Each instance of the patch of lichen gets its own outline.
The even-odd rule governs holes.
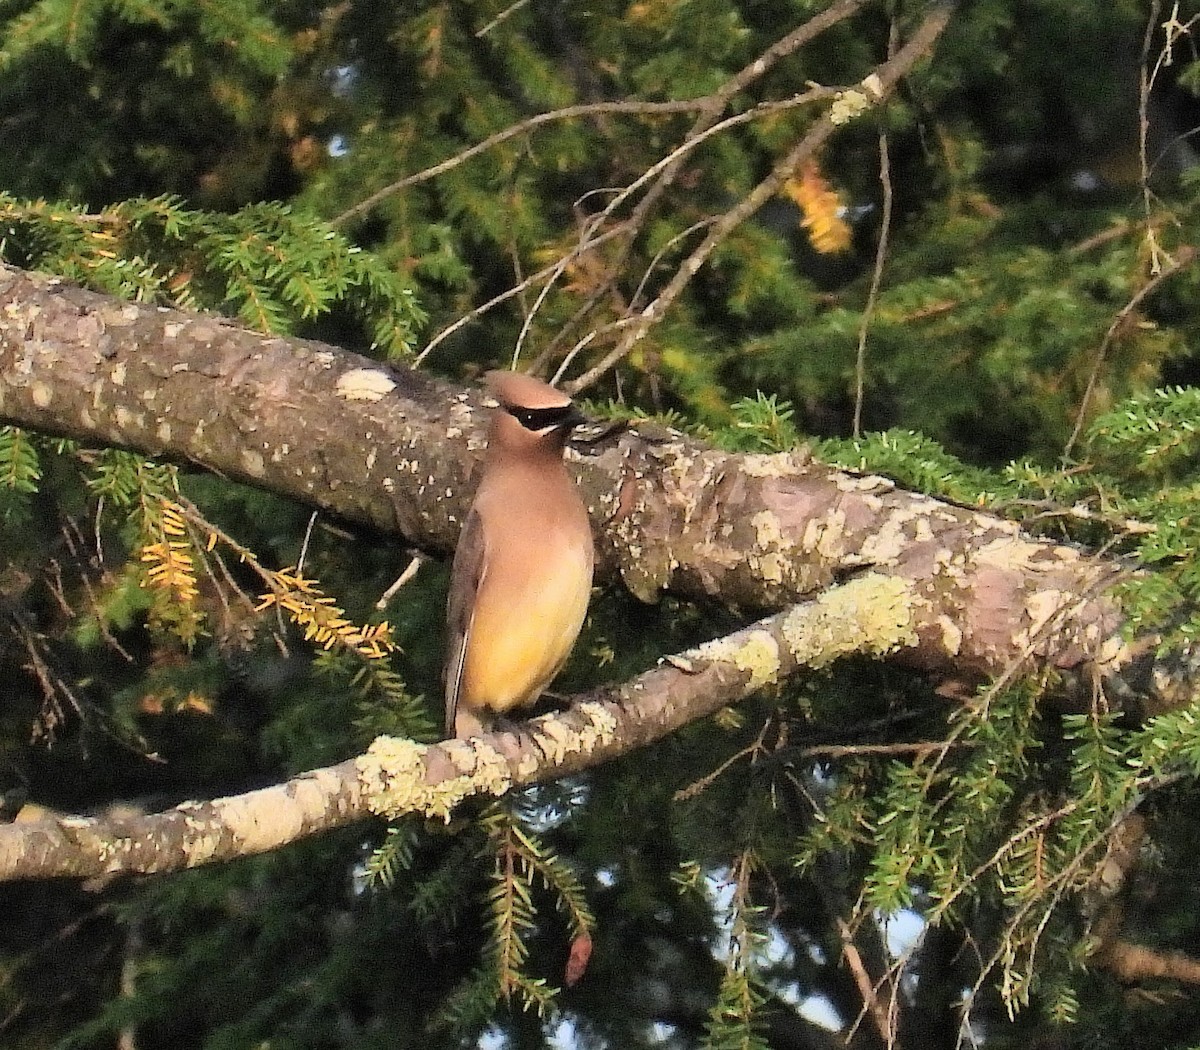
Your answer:
[[[917,639],[913,625],[913,596],[909,584],[900,579],[877,573],[869,573],[828,591],[815,601],[797,606],[783,619],[782,633],[789,650],[798,662],[811,667],[822,667],[840,657],[854,653],[884,654],[907,645],[916,644]]]
[[[458,775],[437,777],[432,783],[429,778],[429,757],[433,747],[399,737],[381,736],[375,739],[366,752],[355,760],[361,787],[371,811],[390,820],[415,812],[431,818],[438,817],[448,822],[455,808],[467,797],[477,794],[502,795],[513,785],[508,763],[499,752],[478,740],[469,743],[453,741],[437,746]]]

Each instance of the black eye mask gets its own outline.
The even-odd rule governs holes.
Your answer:
[[[520,422],[523,427],[535,432],[564,425],[573,425],[583,420],[573,403],[564,406],[536,409],[524,408],[505,405],[505,410]]]

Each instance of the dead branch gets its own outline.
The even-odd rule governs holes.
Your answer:
[[[746,112],[717,120],[736,96],[765,75],[778,62],[863,7],[865,0],[841,0],[776,42],[710,95],[698,99],[672,103],[604,103],[573,107],[537,116],[507,129],[429,169],[392,184],[337,218],[338,223],[375,205],[386,196],[416,182],[436,176],[502,141],[550,121],[605,111],[643,113],[700,110],[696,121],[677,147],[613,197],[599,214],[589,217],[581,230],[578,243],[558,260],[472,311],[433,336],[418,358],[418,364],[443,340],[496,306],[538,284],[543,284],[541,299],[547,295],[566,267],[612,238],[618,239],[617,254],[604,278],[557,337],[564,338],[588,317],[596,306],[610,296],[637,239],[662,196],[674,182],[687,156],[709,137],[764,115],[838,95],[838,90],[811,85],[809,90],[790,99],[763,101]],[[609,226],[619,208],[643,188],[649,188],[628,219]],[[539,373],[548,359],[549,347],[539,357],[533,371]],[[627,310],[617,324],[630,326],[634,318]],[[533,320],[532,313],[524,318],[526,330]],[[630,299],[629,311],[637,305]]]

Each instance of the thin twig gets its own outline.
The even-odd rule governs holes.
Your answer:
[[[552,385],[558,385],[578,354],[602,335],[618,331],[636,323],[636,315],[628,314],[621,318],[589,332],[572,347],[559,366],[551,381]],[[666,253],[678,243],[698,230],[710,225],[715,221],[715,217],[708,217],[693,224],[670,239],[649,262],[630,301],[629,308],[636,308],[648,281]],[[555,337],[535,362],[533,370],[536,375],[538,365],[548,360],[566,328]],[[616,281],[611,279],[603,283],[602,290],[612,290]],[[598,298],[593,295],[585,306],[589,310]]]
[[[1195,258],[1196,252],[1193,247],[1186,245],[1178,249],[1174,258],[1162,250],[1157,238],[1153,213],[1154,194],[1150,184],[1151,169],[1148,157],[1149,117],[1149,99],[1161,68],[1172,63],[1172,48],[1177,39],[1186,34],[1200,16],[1192,19],[1185,25],[1178,21],[1179,7],[1178,0],[1174,3],[1170,18],[1162,27],[1166,33],[1166,41],[1150,69],[1150,57],[1161,14],[1161,0],[1152,0],[1143,38],[1139,72],[1138,140],[1139,174],[1145,218],[1145,237],[1151,253],[1150,269],[1151,277],[1116,316],[1107,330],[1097,351],[1071,434],[1064,447],[1062,459],[1068,459],[1085,425],[1089,405],[1110,345],[1131,314],[1161,283]]]
[[[538,355],[529,369],[530,374],[537,376],[542,375],[560,346],[567,341],[568,335],[588,316],[604,294],[612,289],[614,281],[610,278],[595,288],[570,318],[565,321]],[[589,343],[597,337],[599,331],[594,329],[576,342],[576,348]],[[561,364],[552,383],[556,386],[564,370]],[[578,351],[574,347],[572,353]]]
[[[713,770],[686,787],[674,792],[673,801],[678,802],[687,800],[703,792],[725,772],[744,758],[756,755],[766,749],[764,743],[767,732],[774,722],[773,718],[766,718],[754,741],[728,758]]]
[[[660,102],[630,101],[605,101],[576,105],[537,115],[502,130],[446,160],[388,185],[331,220],[331,225],[336,227],[369,210],[381,201],[407,187],[426,181],[454,168],[492,147],[544,124],[577,117],[611,113],[628,113],[640,115],[658,115],[702,110],[709,115],[721,112],[732,98],[779,61],[822,32],[853,14],[865,4],[866,0],[841,0],[776,43],[712,94],[695,99]]]
[[[9,630],[21,645],[28,659],[23,666],[35,677],[42,689],[43,703],[33,735],[34,739],[43,738],[53,741],[56,730],[66,720],[61,700],[65,698],[81,718],[86,717],[84,704],[53,666],[53,659],[43,636],[27,624],[22,617],[15,615],[10,618]]]
[[[97,564],[102,567],[104,562],[104,555],[101,530],[105,505],[105,496],[102,492],[97,499],[94,520],[94,540]]]
[[[265,568],[254,552],[207,518],[193,502],[180,495],[176,497],[176,502],[183,512],[184,518],[204,532],[215,537],[237,554],[241,562],[249,567],[274,593],[279,587],[271,572]]]
[[[1148,143],[1149,125],[1148,111],[1150,92],[1157,66],[1153,75],[1148,68],[1149,57],[1161,10],[1160,0],[1152,0],[1145,29],[1139,68],[1138,131],[1138,147],[1140,182],[1148,234],[1152,235],[1151,225],[1153,197],[1149,182]],[[1159,264],[1155,256],[1152,260],[1153,268]],[[1152,239],[1151,244],[1153,248],[1156,244]]]
[[[318,518],[318,511],[314,510],[310,515],[305,531],[300,550],[296,564],[296,574],[302,575],[304,566],[315,524]]]
[[[668,251],[695,232],[711,225],[716,221],[716,217],[710,216],[696,222],[670,239],[655,255],[648,264],[630,301],[630,307],[636,309],[640,303],[647,284],[652,274]]]
[[[130,665],[136,662],[134,656],[128,652],[111,632],[108,625],[108,619],[103,611],[100,600],[95,591],[93,583],[88,574],[82,573],[80,579],[86,594],[86,599],[91,611],[94,624],[107,645]]]
[[[1176,249],[1175,257],[1169,259],[1166,266],[1160,268],[1117,314],[1109,326],[1094,357],[1092,368],[1080,404],[1072,432],[1063,449],[1062,458],[1068,460],[1086,422],[1088,408],[1110,346],[1131,315],[1161,284],[1195,259],[1197,250],[1188,244]]]
[[[1134,223],[1123,219],[1067,249],[1068,254],[1073,256],[1085,253],[1095,248],[1100,247],[1109,242],[1125,236],[1135,229]]]
[[[636,323],[637,317],[627,313],[626,316],[590,331],[570,349],[550,381],[552,386],[557,386],[578,355],[601,336],[625,328]],[[673,236],[650,260],[630,302],[631,307],[636,306],[648,281],[666,253],[684,239],[716,221],[711,215],[697,222]],[[529,369],[535,374],[545,365],[566,329],[565,325]],[[612,288],[613,281],[607,281],[605,287]],[[588,299],[587,309],[593,304],[593,299]]]
[[[557,386],[577,355],[589,345],[600,337],[620,330],[634,323],[636,318],[627,317],[606,324],[589,332],[572,347],[565,357],[551,380],[551,385]]]
[[[413,368],[418,368],[436,346],[455,333],[481,317],[497,306],[518,295],[530,287],[552,276],[560,266],[560,260],[531,275],[515,287],[498,294],[491,299],[472,310],[436,334],[411,364]],[[572,250],[567,260],[575,258],[585,250],[591,250],[621,235],[624,231],[626,223],[622,223],[598,235],[582,246]]]
[[[708,138],[770,112],[784,110],[836,95],[837,89],[817,87],[792,98],[767,102],[713,125],[696,137],[687,140],[665,157],[659,160],[625,188],[617,192],[603,210],[588,219],[574,248],[559,259],[531,276],[516,286],[501,293],[457,320],[436,334],[412,363],[413,368],[419,367],[434,348],[450,336],[495,307],[543,280],[554,282],[571,262],[614,238],[626,235],[635,236],[639,229],[636,210],[632,218],[593,236],[592,231],[600,228],[628,199],[674,164],[685,154],[695,149]]]
[[[580,309],[554,336],[538,356],[530,369],[531,374],[538,375],[544,369],[570,330],[587,315],[604,294],[614,293],[615,279],[611,275],[592,292]],[[677,234],[664,244],[646,266],[644,273],[629,302],[629,308],[636,309],[649,279],[667,253],[691,234],[715,221],[714,217],[706,217]],[[609,332],[623,322],[619,321],[591,331],[578,341],[560,364],[551,383],[557,385],[578,353],[602,334]],[[628,313],[622,321],[628,322],[630,318]]]
[[[1033,944],[1034,949],[1051,914],[1064,897],[1074,879],[1097,848],[1108,843],[1124,822],[1151,794],[1183,779],[1183,774],[1179,772],[1146,776],[1137,780],[1137,791],[1130,803],[1112,816],[1107,825],[1081,846],[1072,858],[1050,882],[1049,903],[1037,927]],[[1000,935],[1000,943],[990,957],[981,962],[979,976],[964,996],[963,1025],[968,1023],[971,1005],[979,993],[990,972],[1003,961],[1010,939],[1034,907],[1045,900],[1046,893],[1022,902],[1008,919]],[[1021,837],[1035,829],[1042,830],[1055,820],[1071,814],[1080,807],[1082,800],[1076,800],[1046,815],[1006,842],[992,859],[969,877],[968,885],[978,877]],[[944,911],[944,905],[939,905],[938,911]]]
[[[712,95],[699,98],[659,102],[628,100],[603,101],[576,105],[535,115],[517,124],[509,126],[447,159],[389,184],[330,220],[328,224],[338,227],[375,207],[380,202],[406,188],[430,180],[455,168],[484,152],[510,139],[546,124],[575,118],[608,113],[623,113],[652,116],[691,112],[711,104]]]
[[[833,758],[854,757],[866,755],[913,755],[920,757],[932,752],[958,748],[972,748],[980,745],[975,741],[917,741],[882,744],[835,745],[816,745],[799,749],[798,756],[809,758]]]
[[[67,209],[59,211],[46,204],[19,205],[14,203],[6,203],[0,206],[0,218],[12,219],[17,221],[43,219],[47,214],[51,214],[59,222],[71,221],[80,224],[119,225],[127,224],[129,220],[126,216],[110,212],[92,213]]]
[[[742,222],[753,214],[772,196],[801,160],[813,154],[835,128],[827,116],[818,122],[792,151],[775,167],[770,175],[760,183],[734,207],[717,219],[706,238],[684,261],[656,299],[637,315],[633,327],[601,362],[564,387],[574,396],[587,388],[625,357],[672,305],[718,245]]]
[[[1173,64],[1173,51],[1175,43],[1190,32],[1199,19],[1200,15],[1194,16],[1186,23],[1179,22],[1179,0],[1174,0],[1170,17],[1160,25],[1165,34],[1165,42],[1158,54],[1152,69],[1149,68],[1149,57],[1159,25],[1161,10],[1160,0],[1153,0],[1144,33],[1139,75],[1138,142],[1140,184],[1146,223],[1146,238],[1151,254],[1151,273],[1157,277],[1162,267],[1164,257],[1170,263],[1170,257],[1158,244],[1153,219],[1153,205],[1156,198],[1150,184],[1152,169],[1148,156],[1149,118],[1149,103],[1155,84],[1162,69]]]
[[[708,97],[684,102],[662,103],[601,103],[572,107],[537,116],[502,131],[450,159],[382,189],[332,221],[335,226],[368,209],[389,194],[447,171],[486,149],[540,124],[569,117],[603,112],[664,113],[701,109],[701,114],[685,138],[684,143],[623,192],[619,199],[610,203],[592,229],[596,229],[627,198],[653,176],[662,176],[638,205],[627,222],[592,239],[583,238],[566,258],[567,263],[615,236],[629,235],[610,270],[618,274],[652,208],[675,178],[687,153],[694,149],[715,130],[722,130],[766,114],[836,94],[836,90],[812,85],[811,90],[792,99],[763,103],[714,127],[714,123],[731,99],[783,58],[864,6],[865,0],[841,0],[777,42]],[[412,364],[417,368],[437,344],[499,304],[544,279],[555,279],[562,269],[555,263],[490,301],[436,334]],[[591,297],[570,323],[580,322],[614,285],[615,277],[610,277]],[[539,371],[545,356],[540,354],[533,371]]]
[[[738,225],[752,215],[777,192],[779,187],[793,172],[799,163],[813,155],[837,127],[830,114],[826,114],[747,196],[717,220],[704,240],[681,265],[659,296],[637,315],[638,322],[600,363],[564,387],[569,393],[575,394],[588,387],[631,352],[633,348],[664,315],[715,249]],[[878,104],[887,95],[901,76],[929,51],[947,23],[956,4],[951,1],[934,7],[895,58],[881,65],[863,84]]]
[[[855,371],[855,395],[852,432],[855,439],[861,438],[865,382],[867,336],[876,311],[889,244],[893,204],[893,189],[890,177],[890,155],[888,133],[881,116],[879,133],[880,179],[882,190],[882,206],[880,230],[871,282],[867,299],[860,322]],[[894,57],[898,36],[897,21],[893,18],[889,31],[888,58]]]
[[[515,236],[510,239],[508,247],[513,269],[514,277],[518,285],[522,285],[524,281],[524,275],[519,248]],[[528,317],[530,309],[523,292],[518,297],[518,307],[523,317]]]
[[[702,138],[735,96],[763,77],[773,66],[833,26],[856,13],[864,4],[865,0],[840,0],[779,40],[741,70],[714,93],[711,105],[700,112],[696,121],[685,137],[685,143]],[[674,181],[682,168],[681,156],[666,167],[658,181],[638,204],[629,219],[633,234],[622,246],[611,267],[612,274],[620,274],[632,250],[637,232],[644,228],[650,214]],[[613,276],[595,292],[592,301],[596,302],[613,287],[617,278]]]
[[[849,925],[841,916],[836,916],[836,924],[842,946],[842,954],[849,968],[864,1006],[871,1017],[879,1036],[886,1046],[891,1047],[895,1039],[890,1017],[890,1010],[880,1002],[876,987],[866,969]]]
[[[867,300],[860,322],[855,371],[855,395],[852,432],[855,439],[861,437],[864,398],[866,354],[868,332],[876,311],[888,247],[893,201],[887,132],[881,129],[879,137],[880,155],[880,180],[883,187],[881,225],[872,277]]]
[[[222,616],[222,636],[244,648],[252,636],[252,631],[242,626],[247,620],[236,616],[229,598],[230,593],[244,605],[246,613],[251,617],[256,617],[255,602],[236,581],[218,550],[208,551],[208,538],[204,533],[203,527],[193,520],[185,519],[194,553],[212,586],[212,591],[220,605]],[[214,561],[220,572],[220,578],[214,568]]]
[[[376,611],[383,611],[397,592],[413,578],[427,559],[422,554],[418,553],[413,556],[408,565],[401,574],[383,593],[375,605]]]
[[[527,310],[513,350],[511,369],[516,370],[522,349],[530,331],[534,320],[541,307],[555,286],[559,278],[569,265],[575,256],[569,255],[559,260],[546,282],[539,292],[531,308]]]
[[[624,225],[628,237],[616,260],[609,268],[613,274],[619,271],[628,255],[634,240],[644,225],[646,199],[654,197],[669,174],[676,169],[683,157],[709,138],[731,128],[753,120],[765,113],[791,108],[838,93],[832,89],[817,87],[789,99],[764,102],[741,114],[735,115],[708,127],[698,134],[687,139],[614,196],[602,211],[588,219],[579,243],[554,266],[547,285],[534,308],[535,312],[553,285],[573,260],[589,252],[595,242],[587,240],[588,232],[601,227],[624,203],[645,186],[658,180]],[[523,326],[521,338],[525,336],[531,321],[530,317]],[[612,287],[613,281],[612,277],[601,288],[606,290]],[[592,303],[598,301],[598,296],[593,296]]]
[[[485,36],[493,29],[519,10],[528,4],[530,0],[516,0],[510,6],[499,13],[489,22],[475,33],[476,38],[481,39]]]

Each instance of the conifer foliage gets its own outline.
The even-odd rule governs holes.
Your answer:
[[[584,395],[597,416],[687,430],[762,467],[775,452],[888,476],[904,487],[1009,519],[1123,569],[1118,591],[1126,636],[1178,667],[1176,692],[1073,690],[1054,661],[1014,665],[990,681],[930,681],[897,664],[862,657],[806,674],[587,773],[457,809],[448,825],[414,818],[341,829],[256,857],[169,876],[1,886],[0,1043],[7,1047],[713,1047],[1192,1047],[1200,1043],[1198,912],[1200,730],[1192,674],[1200,617],[1197,347],[1200,312],[1196,0],[1110,0],[1102,17],[1071,0],[422,0],[396,5],[265,0],[8,0],[0,20],[0,263],[47,272],[121,299],[224,314],[259,332],[317,339],[459,380],[515,362]],[[0,818],[95,812],[126,821],[189,799],[236,794],[360,754],[377,736],[436,739],[445,570],[397,536],[371,533],[198,468],[8,426],[0,404],[0,658],[9,686],[0,716]],[[631,675],[753,618],[733,602],[641,604],[615,581],[596,594],[581,643],[556,687],[566,694]]]

